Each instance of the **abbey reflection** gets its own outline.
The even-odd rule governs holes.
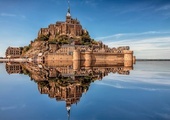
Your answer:
[[[70,61],[47,61],[49,62],[38,64],[40,63],[32,63],[34,62],[28,63],[6,63],[6,71],[10,74],[18,73],[22,74],[29,75],[29,77],[37,83],[39,92],[42,94],[48,94],[49,98],[54,98],[58,101],[65,101],[66,103],[66,107],[69,113],[71,105],[76,103],[79,102],[81,97],[83,93],[87,92],[89,88],[91,82],[93,82],[97,80],[101,80],[110,73],[115,73],[127,75],[130,73],[128,72],[134,68],[130,67],[125,67],[118,63],[112,63],[102,62],[98,63],[94,61],[92,61],[91,66],[87,67],[85,67],[86,61],[74,61],[76,62]]]

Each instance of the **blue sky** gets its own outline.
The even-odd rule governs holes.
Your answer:
[[[71,5],[71,14],[73,18],[77,18],[81,22],[82,26],[88,30],[92,38],[102,41],[111,47],[114,47],[128,45],[133,50],[136,57],[139,58],[158,58],[170,59],[170,0],[70,0]],[[49,26],[48,25],[57,21],[64,21],[68,6],[67,5],[67,0],[28,0],[30,1],[22,0],[0,0],[0,46],[1,50],[0,52],[0,56],[4,56],[5,51],[8,46],[24,46],[29,44],[31,40],[35,39],[40,28]]]

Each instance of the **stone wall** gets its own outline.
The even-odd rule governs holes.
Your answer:
[[[100,65],[100,63],[112,63],[112,65],[122,65],[124,64],[126,66],[133,66],[133,62],[134,60],[133,56],[133,52],[128,50],[129,51],[124,51],[124,54],[114,54],[108,53],[110,54],[104,53],[98,53],[86,52],[82,52],[82,53],[78,50],[74,50],[73,55],[69,55],[53,54],[48,54],[46,58],[44,59],[47,61],[71,61],[69,60],[78,61],[85,61],[81,63],[83,63],[83,66],[91,66],[92,62],[95,61],[96,61],[97,66],[98,65]],[[78,62],[77,64],[79,64]],[[76,67],[75,65],[74,67]]]
[[[73,58],[73,56],[71,55],[66,55],[52,54],[48,54],[46,60],[49,61],[55,61],[53,60],[57,61],[68,60],[72,60]]]

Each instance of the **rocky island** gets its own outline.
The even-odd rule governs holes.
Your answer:
[[[73,69],[78,69],[78,66],[86,66],[86,67],[90,66],[95,62],[96,65],[111,63],[114,65],[122,65],[128,67],[132,66],[135,61],[135,57],[133,55],[133,51],[130,50],[129,46],[125,46],[116,48],[115,47],[111,48],[99,41],[96,41],[90,37],[89,33],[85,28],[84,30],[82,26],[78,20],[79,19],[73,19],[70,12],[70,8],[69,6],[66,16],[66,20],[64,21],[59,21],[54,24],[50,24],[47,28],[42,28],[39,30],[37,38],[33,41],[32,40],[28,46],[27,46],[16,48],[12,47],[8,47],[6,51],[6,57],[10,60],[15,60],[19,59],[23,60],[23,59],[29,62],[34,62],[45,63],[48,61],[72,61],[74,62]]]
[[[129,46],[123,46],[116,48],[115,47],[111,48],[104,44],[100,41],[97,41],[91,38],[88,31],[81,26],[79,19],[72,19],[70,11],[70,6],[67,12],[65,21],[59,21],[54,24],[50,24],[47,28],[42,28],[39,30],[37,38],[30,42],[29,46],[19,47],[8,47],[6,51],[6,57],[5,61],[10,61],[7,62],[5,67],[8,74],[21,74],[28,75],[37,85],[38,89],[41,94],[48,94],[49,98],[54,98],[58,101],[65,101],[69,119],[70,114],[71,104],[77,104],[80,100],[82,94],[87,92],[91,83],[97,80],[101,80],[110,73],[115,73],[125,75],[129,75],[131,70],[133,69],[133,65],[135,62],[135,58],[133,55],[133,51],[130,50]]]

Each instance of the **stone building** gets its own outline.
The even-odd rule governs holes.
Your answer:
[[[20,64],[21,63],[6,63],[6,67],[5,65],[7,73],[10,74],[17,74],[22,73],[22,68]]]
[[[87,45],[75,45],[65,44],[60,47],[57,46],[57,44],[55,44],[49,48],[49,52],[48,53],[44,55],[44,60],[48,62],[49,60],[58,61],[66,61],[70,60],[77,61],[84,61],[85,66],[91,66],[91,62],[93,61],[102,62],[107,62],[105,61],[111,62],[117,64],[122,64],[125,66],[133,66],[134,61],[135,63],[135,58],[133,55],[133,51],[130,50],[129,46],[124,46],[116,48],[110,48],[102,43],[98,45],[92,45],[92,47],[90,47]]]
[[[47,27],[49,28],[41,28],[38,34],[38,37],[45,36],[49,36],[49,39],[55,39],[57,35],[67,35],[71,37],[77,37],[82,35],[84,31],[85,33],[86,31],[87,30],[83,30],[81,25],[79,21],[77,19],[73,19],[71,16],[70,12],[70,8],[69,7],[66,17],[66,21],[59,21],[55,23],[57,24],[51,24]]]
[[[22,52],[21,48],[17,47],[8,47],[5,54],[6,54],[6,58],[19,58],[20,57]]]
[[[80,63],[76,61],[81,61],[85,67],[91,66],[93,61],[96,61],[96,63],[102,63],[106,62],[115,63],[114,65],[122,65],[131,67],[135,62],[135,58],[133,55],[133,51],[128,46],[124,46],[116,48],[114,47],[112,48],[106,45],[101,42],[96,41],[90,38],[88,31],[84,30],[78,20],[71,17],[70,10],[70,6],[69,8],[66,15],[66,20],[60,22],[60,21],[55,24],[51,24],[48,28],[41,28],[38,34],[38,37],[32,45],[32,48],[28,51],[26,56],[29,56],[31,62],[31,60],[45,63],[49,61],[75,61],[75,63],[80,64]],[[44,45],[39,45],[40,42],[43,42]],[[76,65],[72,68],[76,69]],[[41,53],[41,56],[39,56],[39,53]],[[32,56],[37,56],[35,57]]]

